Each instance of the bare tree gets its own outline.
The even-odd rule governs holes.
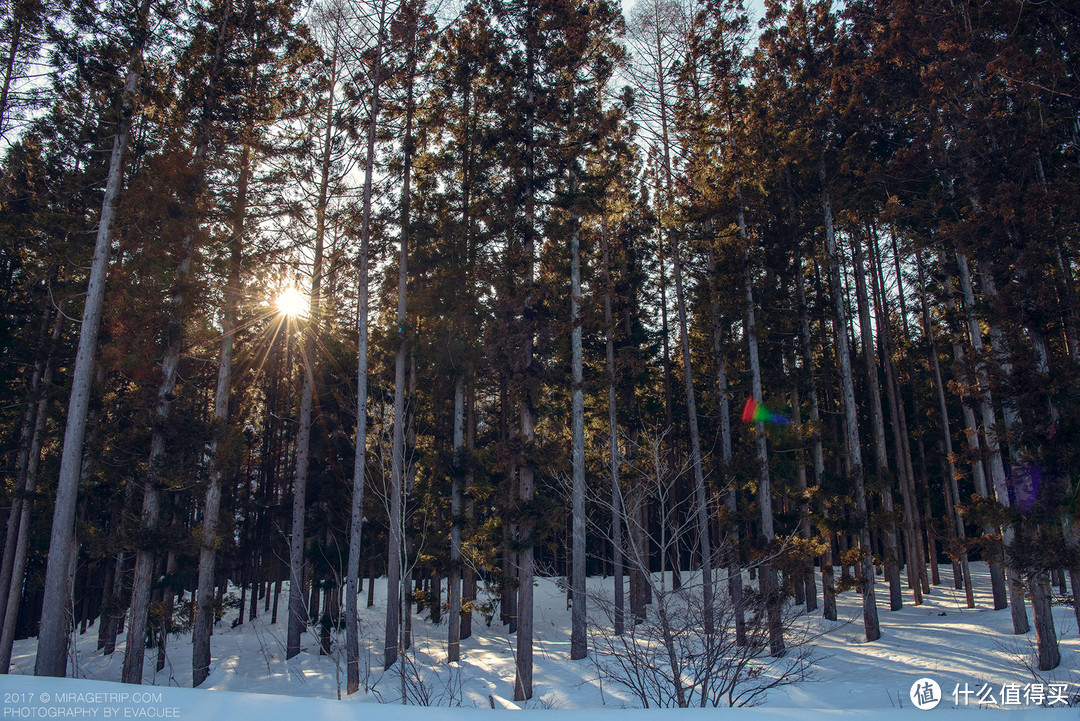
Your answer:
[[[769,690],[805,679],[809,664],[809,647],[806,638],[795,640],[782,660],[767,660],[771,653],[769,641],[771,621],[766,610],[766,595],[756,594],[744,603],[750,612],[741,642],[735,634],[733,597],[713,591],[713,630],[705,630],[704,592],[701,576],[685,577],[679,588],[668,588],[665,574],[649,573],[649,557],[632,546],[627,557],[627,566],[639,568],[652,590],[653,602],[641,620],[618,635],[613,628],[615,608],[606,592],[591,594],[591,605],[600,615],[593,616],[593,657],[601,676],[627,689],[644,707],[735,706],[759,704]],[[632,468],[645,492],[663,511],[668,504],[682,502],[671,493],[672,480],[692,472],[692,466],[670,467],[663,449],[665,433],[644,431],[636,455],[643,463]],[[662,552],[695,536],[695,521],[686,513],[687,521],[675,527],[660,523],[654,531],[644,527],[634,513],[623,513],[623,521]],[[783,629],[792,635],[796,616],[790,611],[783,621]],[[607,533],[603,524],[596,524],[597,533]],[[594,502],[606,503],[599,495]]]

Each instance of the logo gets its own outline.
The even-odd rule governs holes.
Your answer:
[[[910,698],[914,706],[921,710],[930,710],[936,708],[941,700],[941,689],[938,683],[934,679],[928,678],[920,678],[913,683],[910,690]]]

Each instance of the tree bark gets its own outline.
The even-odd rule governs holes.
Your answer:
[[[575,660],[585,658],[587,653],[586,626],[585,552],[585,460],[584,437],[584,402],[582,384],[582,332],[580,318],[581,288],[580,269],[580,231],[575,227],[571,232],[571,293],[572,405],[572,567],[571,575],[572,610],[570,659]]]
[[[862,351],[864,363],[873,433],[873,442],[878,483],[881,489],[883,509],[887,517],[882,533],[885,574],[890,590],[890,608],[894,611],[901,609],[903,605],[898,564],[895,514],[893,494],[893,474],[888,464],[880,386],[878,377],[866,284],[866,278],[871,275],[864,266],[863,250],[854,232],[851,237],[851,245],[853,253],[853,267]],[[910,502],[905,492],[905,521],[908,527],[906,554],[910,578],[912,566],[909,559],[914,558],[911,548],[914,537],[910,528],[910,514],[906,513]],[[921,589],[914,585],[916,606],[921,604]]]
[[[50,540],[37,653],[35,664],[35,675],[64,676],[66,672],[69,624],[70,619],[66,610],[71,591],[68,569],[71,561],[69,555],[74,534],[74,518],[94,361],[103,303],[116,208],[123,180],[122,173],[124,157],[129,141],[135,94],[140,76],[150,0],[142,0],[136,24],[140,30],[135,34],[139,40],[132,49],[121,99],[121,113],[111,153],[105,193],[98,225],[74,368]]]
[[[36,426],[46,405],[41,402],[45,397],[42,377],[45,373],[55,341],[49,342],[49,328],[53,307],[47,306],[41,320],[37,353],[30,380],[16,461],[14,490],[11,507],[8,512],[0,573],[0,622],[5,618],[11,583],[16,549],[22,521],[22,510],[26,502],[28,470]]]
[[[44,372],[38,389],[34,412],[34,424],[27,455],[21,496],[13,506],[11,523],[18,524],[15,538],[11,539],[12,553],[11,565],[6,581],[7,602],[0,620],[3,624],[0,636],[0,673],[8,674],[13,646],[15,630],[23,594],[23,583],[29,544],[30,520],[33,505],[31,497],[35,492],[48,412],[49,397],[55,369],[55,350],[60,339],[64,316],[59,313],[54,322],[44,361]]]
[[[771,493],[771,479],[768,461],[767,441],[763,422],[757,422],[754,426],[757,469],[758,473],[758,499],[761,522],[762,540],[767,554],[771,554],[775,540],[774,522]],[[743,250],[743,272],[746,307],[745,330],[748,345],[752,395],[755,403],[763,403],[763,396],[752,273],[750,268],[749,249],[747,244]],[[770,654],[776,658],[785,654],[781,613],[782,600],[774,566],[770,560],[759,567],[760,591],[765,600],[769,633]],[[743,209],[738,209],[738,220],[740,235],[744,243],[748,243]]]
[[[619,450],[616,396],[616,371],[614,351],[614,336],[615,330],[612,315],[612,299],[613,281],[611,271],[611,249],[607,214],[601,214],[602,269],[604,286],[604,307],[606,366],[608,378],[608,425],[609,467],[611,487],[611,537],[614,591],[613,628],[615,635],[622,635],[625,630],[624,573],[623,550],[623,495],[620,483],[620,454]]]
[[[1061,660],[1052,614],[1049,579],[1045,568],[1026,569],[1032,591],[1032,605],[1036,626],[1036,632],[1040,670],[1049,670],[1056,667]],[[1014,473],[1021,472],[1025,464],[1019,450],[1020,421],[1011,389],[1007,385],[1003,393],[1002,407],[1005,424],[1006,438],[1012,439],[1009,443],[1011,466]],[[1007,382],[1012,378],[1012,364],[1005,349],[1001,330],[996,318],[991,315],[989,320],[992,354],[999,366],[1000,376]],[[992,306],[997,303],[997,293],[990,261],[980,263],[983,294],[988,304]],[[1036,371],[1045,376],[1048,371],[1045,347],[1041,356],[1038,349],[1041,334],[1031,326],[1030,331],[1035,349]],[[1033,491],[1028,484],[1020,482],[1015,484],[1014,491],[1020,508],[1030,507],[1034,502]],[[1020,522],[1022,527],[1036,539],[1041,535],[1039,527],[1025,519]],[[1052,399],[1047,396],[1052,421],[1057,422],[1056,411]],[[1017,590],[1019,598],[1023,600],[1024,594],[1022,588]],[[1017,576],[1022,578],[1023,570],[1017,568]],[[1021,272],[1021,283],[1026,279]],[[1008,505],[1008,495],[1004,504]]]
[[[979,324],[975,309],[975,298],[966,254],[958,248],[956,255],[968,324],[970,341],[976,360],[976,370],[981,398],[980,403],[984,434],[990,457],[990,465],[994,491],[998,502],[1007,508],[1010,504],[1004,467],[996,428],[997,422],[992,399],[992,395]],[[1006,564],[1006,572],[1009,582],[1009,597],[1015,634],[1023,634],[1030,630],[1023,593],[1023,581],[1016,568]],[[1012,544],[1014,532],[1010,526],[1006,525],[1002,528],[1003,543],[1006,549]]]
[[[193,687],[198,687],[208,676],[211,657],[210,650],[210,639],[214,616],[213,598],[222,480],[225,449],[222,440],[228,424],[234,343],[237,323],[238,306],[242,291],[240,284],[243,247],[244,224],[247,210],[247,195],[250,172],[250,146],[246,145],[242,152],[241,165],[233,211],[233,225],[230,240],[231,250],[223,316],[223,333],[213,413],[214,435],[210,445],[207,473],[207,487],[204,503],[196,596],[194,600],[196,614],[192,637],[193,659]]]
[[[524,457],[520,459],[518,473],[518,495],[521,517],[517,524],[515,540],[520,551],[516,554],[517,576],[517,606],[516,673],[514,685],[514,701],[526,701],[533,696],[533,600],[534,561],[533,534],[535,524],[530,507],[534,497],[534,461],[531,455],[534,451],[535,417],[531,381],[536,371],[533,367],[534,305],[535,208],[537,191],[535,173],[535,143],[536,99],[535,78],[539,29],[534,0],[526,0],[525,37],[525,90],[525,223],[523,249],[524,271],[523,286],[524,302],[521,326],[524,346],[521,361],[521,372],[526,379],[520,400],[520,430],[524,448]]]
[[[198,140],[192,163],[192,173],[188,182],[185,227],[179,250],[179,255],[170,302],[170,310],[166,332],[166,348],[162,359],[161,376],[154,411],[154,419],[142,510],[142,532],[145,540],[152,538],[158,527],[166,446],[166,427],[171,409],[180,358],[183,347],[183,317],[187,300],[187,284],[191,274],[197,221],[194,210],[201,195],[206,173],[206,157],[209,146],[214,102],[217,94],[217,81],[225,50],[230,3],[221,16],[197,133]],[[145,545],[137,550],[131,601],[131,617],[127,640],[122,677],[124,683],[141,683],[148,609],[155,554],[152,547]]]
[[[990,493],[986,480],[978,431],[978,426],[973,407],[974,401],[970,388],[977,387],[978,381],[965,373],[963,377],[964,389],[961,393],[962,412],[965,424],[965,434],[972,459],[971,466],[976,492],[981,497],[988,498]],[[1008,605],[1007,587],[1000,551],[990,550],[988,561],[990,571],[994,610],[1000,610]],[[956,304],[951,273],[946,273],[945,286],[945,306],[951,323],[966,325],[961,319]],[[954,361],[958,374],[964,363],[965,352],[961,343],[954,339],[952,346]],[[984,530],[986,538],[999,535],[1000,530],[988,525]],[[945,263],[944,254],[940,254],[939,262],[944,269]],[[967,329],[962,334],[967,335]]]
[[[676,235],[672,232],[669,236],[670,250],[672,256],[680,339],[683,360],[685,385],[687,396],[687,415],[690,433],[691,459],[694,474],[696,515],[702,566],[702,583],[703,625],[706,636],[711,636],[715,631],[712,574],[712,548],[710,536],[708,504],[703,471],[693,375],[693,366],[690,352],[688,324],[679,248]]]
[[[723,333],[716,274],[716,260],[714,248],[710,245],[706,253],[707,271],[710,279],[713,332],[713,350],[715,359],[717,379],[717,393],[719,400],[719,428],[721,444],[721,470],[724,475],[721,481],[721,486],[727,486],[724,511],[727,516],[727,539],[724,553],[726,557],[728,590],[736,633],[736,643],[741,646],[746,644],[746,628],[742,584],[742,571],[739,550],[740,531],[737,516],[737,491],[734,479],[729,479],[733,459],[730,411],[730,394],[728,384],[726,363],[723,352]]]
[[[464,375],[459,373],[455,382],[455,400],[453,426],[453,458],[451,500],[451,510],[452,524],[451,531],[449,587],[450,602],[448,622],[448,662],[456,662],[460,660],[461,610],[461,528],[462,498],[462,480],[464,468],[463,448],[464,442]]]
[[[945,452],[946,476],[945,481],[949,503],[948,515],[954,526],[958,557],[968,609],[975,607],[968,555],[964,519],[960,507],[959,493],[949,418],[947,402],[926,294],[921,254],[916,253],[916,258],[919,282],[919,293],[922,306],[923,331],[928,343],[928,352],[942,427],[943,445]]]
[[[825,170],[822,165],[819,175],[822,186],[822,205],[825,228],[826,248],[829,265],[829,282],[835,308],[836,332],[842,384],[842,395],[848,447],[849,471],[855,491],[856,511],[858,515],[859,531],[858,535],[863,557],[861,562],[864,629],[868,643],[881,637],[876,604],[873,567],[870,552],[870,539],[868,509],[864,482],[854,389],[847,332],[847,315],[841,285],[839,256],[837,251],[829,189]]]

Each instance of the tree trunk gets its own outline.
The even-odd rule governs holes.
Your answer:
[[[620,483],[620,456],[619,452],[616,398],[616,372],[614,352],[614,325],[612,319],[612,296],[613,282],[611,272],[611,250],[607,214],[601,214],[601,235],[603,262],[605,342],[606,354],[606,369],[608,377],[609,470],[611,479],[611,533],[614,593],[613,629],[615,634],[621,636],[625,630],[623,562],[623,495]]]
[[[758,478],[758,498],[761,521],[762,540],[767,554],[771,554],[775,539],[774,521],[772,509],[771,480],[768,459],[767,441],[763,422],[756,422],[754,427]],[[743,267],[744,291],[746,303],[745,330],[748,345],[752,395],[756,403],[763,403],[763,395],[759,355],[752,273],[750,267],[748,244],[743,251]],[[776,575],[776,569],[770,561],[759,566],[760,591],[765,601],[768,621],[770,652],[775,658],[785,654],[781,613],[782,601]],[[744,214],[741,206],[738,211],[739,235],[747,242]]]
[[[893,360],[894,346],[889,312],[885,295],[882,263],[876,235],[868,223],[866,229],[869,241],[868,254],[870,263],[876,323],[879,329],[878,338],[885,374],[887,395],[893,432],[899,483],[904,504],[905,528],[909,541],[906,549],[909,584],[913,589],[916,605],[922,604],[922,594],[931,590],[927,580],[925,547],[922,542],[923,525],[920,513],[905,410],[900,391],[898,374]],[[898,277],[898,286],[901,302],[903,298],[902,278]],[[906,318],[902,311],[901,318]]]
[[[823,165],[818,173],[822,184],[822,201],[825,229],[826,247],[829,264],[829,284],[835,307],[836,333],[842,385],[842,395],[848,447],[849,471],[855,491],[855,500],[859,526],[859,539],[863,557],[861,564],[862,572],[862,590],[864,627],[867,642],[877,640],[881,635],[879,626],[874,587],[874,576],[870,548],[869,516],[864,482],[854,389],[847,332],[847,316],[840,278],[840,261],[836,244],[828,183]]]
[[[1036,625],[1036,632],[1040,670],[1048,670],[1056,667],[1061,660],[1052,614],[1049,580],[1046,568],[1025,569],[1029,577],[1033,598],[1032,604]],[[1023,470],[1024,460],[1019,452],[1020,422],[1011,388],[1005,386],[1002,405],[1007,438],[1017,439],[1009,443],[1011,464],[1014,474]],[[1012,366],[1004,347],[1001,330],[995,318],[991,315],[989,322],[993,358],[998,360],[1000,377],[1007,383],[1011,382]],[[1032,325],[1029,329],[1036,355],[1035,362],[1036,370],[1048,384],[1048,371],[1046,349],[1039,350],[1041,335]],[[997,293],[991,266],[988,261],[980,265],[984,297],[992,307],[997,301]],[[1034,490],[1028,483],[1019,482],[1013,487],[1020,509],[1030,508],[1035,503]],[[1040,535],[1040,528],[1029,519],[1025,518],[1020,522],[1037,540]],[[1057,423],[1057,413],[1051,397],[1047,396],[1051,420]],[[1023,600],[1023,588],[1017,590],[1019,597]],[[1026,279],[1022,271],[1020,275],[1021,283]],[[1019,577],[1025,572],[1017,569]],[[1023,620],[1027,623],[1026,613]]]
[[[164,669],[166,661],[166,651],[168,634],[170,629],[175,597],[175,593],[169,585],[162,590],[163,594],[161,604],[162,611],[161,616],[161,624],[159,632],[156,666],[156,671],[160,672]],[[176,551],[170,551],[167,556],[165,571],[166,578],[171,581],[171,577],[176,573]]]
[[[55,368],[54,353],[60,338],[64,316],[59,314],[53,324],[53,328],[45,354],[43,376],[40,380],[33,412],[34,423],[26,456],[25,470],[23,474],[22,495],[12,506],[10,524],[16,525],[16,535],[9,543],[12,553],[11,565],[6,578],[7,602],[4,606],[2,631],[0,635],[0,673],[6,674],[9,670],[16,626],[23,595],[24,576],[29,544],[30,520],[33,504],[31,498],[36,489],[42,446],[44,441],[50,391]],[[5,558],[8,549],[5,545]]]
[[[679,248],[675,233],[670,233],[669,238],[673,266],[680,339],[684,369],[684,375],[687,398],[687,413],[690,435],[692,465],[694,474],[696,515],[702,566],[702,595],[704,631],[708,637],[715,632],[712,574],[712,549],[710,536],[708,504],[703,471],[693,375],[689,341],[688,324]]]
[[[374,68],[366,142],[365,170],[362,205],[362,219],[357,321],[358,329],[357,418],[346,584],[347,693],[353,693],[359,689],[359,654],[357,588],[361,550],[364,487],[365,483],[368,379],[368,294],[369,255],[372,214],[371,208],[378,115],[381,108],[380,90],[382,81],[382,66],[388,22],[387,7],[384,3],[380,7],[378,34],[374,57]],[[400,579],[399,525],[391,513],[387,593],[387,622],[384,662],[387,667],[396,660],[398,616],[400,600],[397,592]],[[398,389],[403,384],[403,368],[396,373],[402,380],[396,383],[395,398],[396,412]],[[392,489],[393,501],[400,498],[400,475],[397,489]],[[400,423],[395,423],[395,454],[397,444],[396,439]]]
[[[797,275],[797,295],[800,317],[800,342],[803,364],[805,369],[811,428],[812,426],[811,446],[815,487],[820,489],[825,471],[822,438],[822,425],[815,373],[808,305],[806,300],[804,275],[800,271]],[[832,534],[825,533],[825,549],[820,560],[820,567],[822,579],[822,597],[823,617],[833,621],[837,620],[836,609],[835,584],[832,562]],[[822,516],[828,520],[828,507],[822,502],[821,507]],[[794,208],[794,198],[789,196],[789,202]],[[815,275],[819,271],[815,263]]]
[[[152,538],[158,527],[166,447],[166,427],[171,409],[178,368],[183,348],[183,319],[194,252],[194,243],[198,221],[194,213],[206,177],[206,161],[218,75],[225,50],[228,15],[224,13],[219,22],[218,33],[198,130],[198,139],[187,189],[185,227],[179,250],[177,268],[174,278],[166,331],[166,346],[161,365],[161,379],[157,393],[144,491],[141,525],[144,538]],[[155,555],[152,547],[145,545],[137,550],[131,600],[131,619],[127,639],[122,678],[124,683],[141,684],[148,608]]]
[[[140,39],[132,49],[121,98],[121,114],[111,153],[107,182],[101,210],[81,324],[74,368],[54,512],[51,528],[49,550],[35,668],[35,675],[64,676],[66,672],[69,624],[69,617],[66,610],[71,591],[67,570],[70,564],[69,554],[74,533],[74,518],[94,361],[113,234],[113,225],[123,178],[123,161],[129,140],[136,88],[140,77],[145,33],[149,11],[149,0],[142,0],[135,25],[141,30],[134,35]]]
[[[742,586],[742,572],[739,554],[739,541],[740,531],[737,516],[737,488],[734,479],[730,477],[733,458],[730,412],[730,399],[725,358],[723,352],[723,333],[717,284],[715,250],[709,245],[706,258],[711,290],[711,305],[713,328],[713,348],[716,366],[721,446],[721,470],[724,475],[719,485],[726,488],[725,511],[727,518],[727,540],[726,547],[728,592],[733,614],[737,646],[746,645],[746,628]]]
[[[399,339],[395,362],[395,374],[392,447],[392,474],[389,504],[390,529],[388,536],[388,587],[385,632],[384,668],[388,668],[396,661],[401,648],[408,648],[412,639],[399,639],[399,627],[401,620],[402,597],[400,588],[402,579],[402,521],[401,498],[405,480],[405,375],[406,345],[405,330],[406,322],[408,210],[408,200],[403,190],[402,201],[402,225],[399,250],[398,289],[396,322]],[[406,624],[411,620],[411,605],[407,592],[403,601],[406,611]],[[369,151],[374,152],[374,145],[369,140]]]
[[[461,607],[461,530],[462,494],[464,428],[464,376],[459,374],[455,382],[455,399],[453,424],[453,458],[451,500],[451,512],[452,522],[451,533],[449,587],[450,603],[448,621],[448,662],[460,661]]]
[[[465,480],[465,488],[470,491],[473,486],[472,460],[474,456],[476,435],[475,384],[470,381],[466,395],[467,408],[466,415],[466,448],[468,456]],[[463,640],[471,637],[473,609],[475,603],[477,587],[477,574],[470,564],[465,568],[462,595],[462,603],[464,610],[461,618],[460,637]],[[467,517],[470,521],[475,519],[475,500],[470,496],[466,504],[467,512]]]
[[[972,459],[971,463],[972,475],[977,494],[985,498],[990,497],[981,456],[978,426],[973,408],[974,399],[970,396],[968,391],[961,391],[962,411],[965,423],[965,434]],[[1008,606],[1006,584],[1000,551],[990,550],[988,561],[990,571],[994,610],[999,610]],[[955,302],[951,273],[946,273],[945,288],[945,304],[950,323],[962,324]],[[964,349],[960,342],[954,340],[952,346],[954,361],[958,374],[964,365]],[[988,525],[984,531],[986,536],[991,537],[999,534],[998,529]],[[977,385],[977,380],[964,375],[963,382],[965,386],[969,387]],[[940,254],[939,263],[944,269],[945,263],[944,254]],[[956,495],[957,503],[960,495]]]
[[[25,413],[20,434],[19,448],[16,459],[16,470],[12,505],[8,512],[0,573],[0,622],[5,618],[12,577],[15,554],[25,500],[29,461],[36,424],[47,405],[41,402],[44,398],[42,378],[54,343],[47,348],[50,319],[52,315],[52,306],[47,306],[41,320],[37,353],[30,381]]]
[[[244,146],[234,206],[232,234],[229,241],[232,245],[223,316],[223,333],[213,413],[214,434],[209,451],[210,458],[207,470],[207,487],[204,504],[196,597],[194,599],[196,614],[192,637],[193,651],[193,687],[198,687],[208,677],[211,658],[210,639],[214,617],[213,596],[221,494],[222,470],[225,463],[225,448],[222,441],[228,423],[234,342],[237,323],[238,304],[241,296],[240,274],[242,261],[244,225],[247,208],[247,193],[250,170],[250,146]]]
[[[996,429],[996,415],[994,411],[989,376],[984,357],[981,332],[975,310],[975,299],[966,254],[958,249],[956,255],[968,324],[970,341],[976,360],[976,371],[981,394],[980,404],[984,434],[990,456],[991,475],[996,499],[1007,508],[1010,504],[1004,467]],[[1006,565],[1006,572],[1009,582],[1009,597],[1015,634],[1023,634],[1030,630],[1023,593],[1024,584],[1017,570],[1010,565]],[[1012,543],[1014,534],[1010,525],[1002,527],[1002,539],[1006,550]]]
[[[893,493],[893,474],[888,465],[880,387],[878,377],[866,284],[866,278],[871,275],[864,266],[863,250],[854,232],[851,237],[851,245],[853,253],[853,266],[852,273],[855,283],[860,334],[871,416],[877,481],[880,486],[884,512],[887,517],[882,533],[885,574],[890,590],[890,608],[894,611],[901,609],[903,605],[897,554],[897,537]],[[905,492],[905,521],[908,526],[906,556],[909,560],[914,557],[910,550],[913,536],[910,530],[909,500]],[[915,604],[921,604],[921,589],[915,587]],[[910,578],[912,566],[909,561],[908,568]]]
[[[575,227],[571,232],[571,279],[572,415],[572,567],[570,588],[572,592],[572,622],[570,656],[573,661],[585,658],[587,651],[586,631],[585,528],[585,460],[584,437],[584,401],[582,385],[582,332],[580,318],[581,286],[580,273],[580,231]]]
[[[535,175],[535,123],[536,109],[535,84],[539,29],[533,0],[526,0],[525,57],[526,116],[525,121],[525,221],[523,251],[524,260],[522,332],[524,336],[520,371],[526,380],[520,399],[520,424],[525,456],[520,459],[518,473],[518,501],[527,509],[533,500],[535,470],[531,456],[534,449],[535,414],[532,390],[528,381],[536,375],[533,366],[534,324],[533,320],[534,306],[535,207],[537,191]],[[520,551],[516,553],[517,583],[516,675],[514,685],[514,701],[526,701],[533,696],[533,596],[534,562],[533,535],[535,522],[528,512],[518,521],[514,540]]]
[[[796,444],[796,483],[800,494],[799,507],[799,523],[800,535],[808,541],[812,540],[805,456],[801,403],[798,379],[796,376],[791,383],[792,424],[794,428]],[[796,594],[802,589],[802,600],[808,613],[817,609],[816,585],[812,560],[802,562],[800,568],[793,572]],[[791,369],[795,369],[794,353],[791,353]],[[798,259],[796,263],[797,272],[801,272]]]

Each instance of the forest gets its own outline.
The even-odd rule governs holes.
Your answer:
[[[1080,606],[1080,196],[1080,15],[1066,0],[767,0],[751,13],[741,0],[639,0],[625,11],[610,0],[79,0],[4,0],[0,7],[0,508],[5,522],[0,587],[0,671],[8,673],[15,639],[36,638],[36,675],[69,675],[72,637],[96,623],[99,653],[123,652],[123,681],[136,684],[179,634],[190,633],[192,685],[205,681],[225,610],[287,626],[287,656],[342,648],[349,694],[361,688],[358,610],[379,579],[387,588],[378,664],[405,664],[416,606],[443,630],[446,661],[457,662],[475,623],[506,623],[514,641],[514,699],[533,695],[535,582],[558,578],[572,616],[570,658],[651,647],[649,665],[674,675],[673,704],[704,704],[721,681],[709,669],[799,656],[790,611],[836,620],[838,593],[859,594],[864,641],[881,638],[881,618],[946,587],[961,589],[973,609],[984,563],[994,610],[1010,608],[1013,633],[1032,635],[1043,672],[1062,663],[1053,605]],[[605,594],[586,592],[586,577],[602,577]]]

